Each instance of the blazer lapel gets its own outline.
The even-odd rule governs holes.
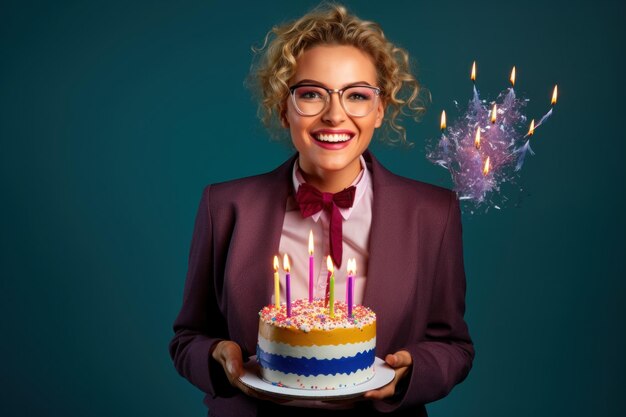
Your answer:
[[[395,334],[402,319],[405,308],[416,308],[416,306],[406,306],[414,301],[413,295],[416,289],[416,280],[408,278],[414,277],[417,253],[417,236],[413,235],[417,227],[414,213],[409,212],[413,206],[405,203],[402,183],[394,175],[386,169],[367,151],[363,156],[371,161],[374,198],[372,212],[372,223],[370,235],[368,270],[363,303],[377,313],[377,355],[382,356],[398,348],[390,345],[390,341],[403,341],[402,335]]]
[[[237,222],[246,224],[239,229],[246,235],[238,238],[236,248],[231,247],[232,260],[230,264],[229,275],[244,278],[238,281],[243,287],[233,292],[240,295],[238,308],[232,309],[230,313],[238,316],[230,318],[236,323],[241,323],[241,328],[233,329],[245,342],[242,347],[247,351],[244,355],[253,354],[256,343],[258,322],[254,320],[250,321],[250,317],[257,317],[260,309],[269,304],[273,288],[273,284],[271,268],[273,256],[277,255],[281,236],[286,207],[286,201],[292,189],[290,184],[291,170],[295,157],[293,157],[279,167],[263,176],[255,191],[253,200],[247,200],[246,207],[242,207],[241,213],[247,218],[240,218]]]

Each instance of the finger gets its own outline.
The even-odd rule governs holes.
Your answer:
[[[233,356],[227,359],[226,363],[227,371],[231,374],[233,378],[237,378],[241,377],[244,373],[243,364],[241,357]]]
[[[213,348],[212,356],[216,361],[223,365],[224,363],[224,346],[227,346],[229,342],[227,341],[221,341],[216,344],[214,350]]]
[[[394,369],[395,374],[393,379],[390,383],[383,387],[377,390],[368,391],[364,394],[364,398],[374,400],[380,400],[394,395],[397,384],[407,373],[409,368],[407,366]],[[387,356],[393,356],[392,354]]]
[[[385,362],[390,366],[395,369],[412,365],[412,358],[409,352],[403,350],[397,352],[393,354],[388,354],[385,358]]]
[[[244,374],[241,349],[237,343],[230,341],[220,341],[214,351],[214,357],[222,366],[230,383],[235,386],[235,381]]]
[[[387,356],[386,354],[385,361],[386,363],[393,368],[395,368],[397,360],[398,360],[394,354],[388,354]]]
[[[376,390],[369,391],[364,394],[364,398],[371,400],[381,400],[385,398],[392,397],[395,392],[396,380],[392,381],[392,382],[380,389]]]

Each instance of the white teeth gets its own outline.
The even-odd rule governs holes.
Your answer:
[[[350,139],[351,137],[350,135],[346,134],[317,134],[316,133],[315,138],[320,141],[336,143],[339,142],[344,142]]]

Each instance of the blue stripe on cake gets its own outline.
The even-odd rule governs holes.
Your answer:
[[[332,375],[340,373],[349,373],[368,368],[374,363],[375,357],[375,353],[374,349],[361,352],[352,357],[347,358],[331,359],[302,358],[288,357],[268,353],[264,351],[257,345],[257,360],[264,368],[285,373],[293,373],[305,376],[321,375]]]

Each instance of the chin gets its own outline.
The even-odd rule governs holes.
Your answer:
[[[321,158],[316,161],[316,165],[317,167],[326,171],[340,171],[348,167],[356,160],[358,160],[358,155],[354,158],[343,156],[332,157],[326,158]]]

